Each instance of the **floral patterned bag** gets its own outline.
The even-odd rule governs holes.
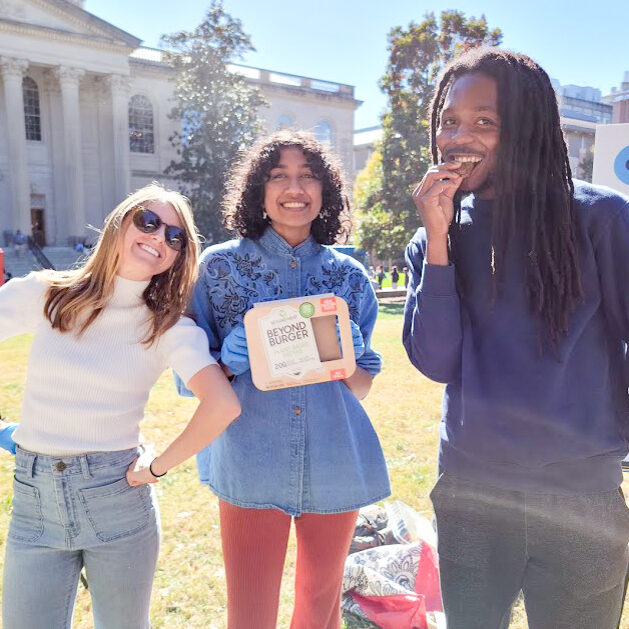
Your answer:
[[[440,612],[442,608],[438,571],[438,557],[434,545],[436,540],[430,523],[401,501],[386,502],[384,508],[374,505],[361,509],[357,525],[354,543],[377,536],[378,541],[371,543],[372,547],[349,555],[346,561],[343,584],[342,608],[349,627],[353,629],[380,627],[384,629],[430,629],[437,626],[433,612]],[[391,541],[384,542],[385,534]]]

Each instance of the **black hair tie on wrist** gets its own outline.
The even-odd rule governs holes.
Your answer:
[[[156,474],[153,470],[152,466],[156,459],[157,458],[154,458],[149,465],[149,470],[152,475],[156,478],[159,478],[164,476],[167,474],[168,470],[161,474]]]

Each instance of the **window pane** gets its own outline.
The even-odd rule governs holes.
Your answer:
[[[293,126],[293,121],[289,115],[283,114],[278,117],[276,123],[276,129],[289,128]]]
[[[315,127],[315,135],[317,139],[321,142],[332,144],[333,142],[333,130],[331,125],[326,121],[319,121]]]
[[[154,134],[153,109],[149,100],[145,97],[141,95],[134,95],[129,102],[129,126],[130,152],[149,153],[154,153]]]
[[[40,112],[39,91],[36,82],[30,77],[23,78],[23,91],[24,109],[26,133],[26,140],[41,141],[41,123]]]

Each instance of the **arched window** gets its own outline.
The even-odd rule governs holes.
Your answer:
[[[293,126],[293,121],[290,116],[286,114],[282,114],[277,118],[276,123],[276,129],[289,128]]]
[[[315,127],[315,136],[320,142],[324,143],[333,144],[334,136],[332,126],[328,122],[323,120],[318,122]]]
[[[130,151],[140,153],[154,153],[154,130],[153,107],[149,100],[144,95],[133,95],[129,102],[129,127]]]
[[[41,141],[41,126],[40,107],[39,90],[36,82],[31,77],[24,77],[22,85],[23,90],[24,112],[25,117],[26,139],[34,141]]]

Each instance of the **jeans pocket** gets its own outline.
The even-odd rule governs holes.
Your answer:
[[[43,534],[44,529],[39,488],[25,484],[14,477],[13,489],[12,513],[9,533],[9,537],[19,541],[32,543],[38,540]]]
[[[149,495],[150,489],[147,485],[132,487],[128,484],[126,477],[112,483],[102,486],[80,489],[78,494],[89,521],[98,539],[107,542],[134,534],[149,524],[151,520],[152,507]]]

